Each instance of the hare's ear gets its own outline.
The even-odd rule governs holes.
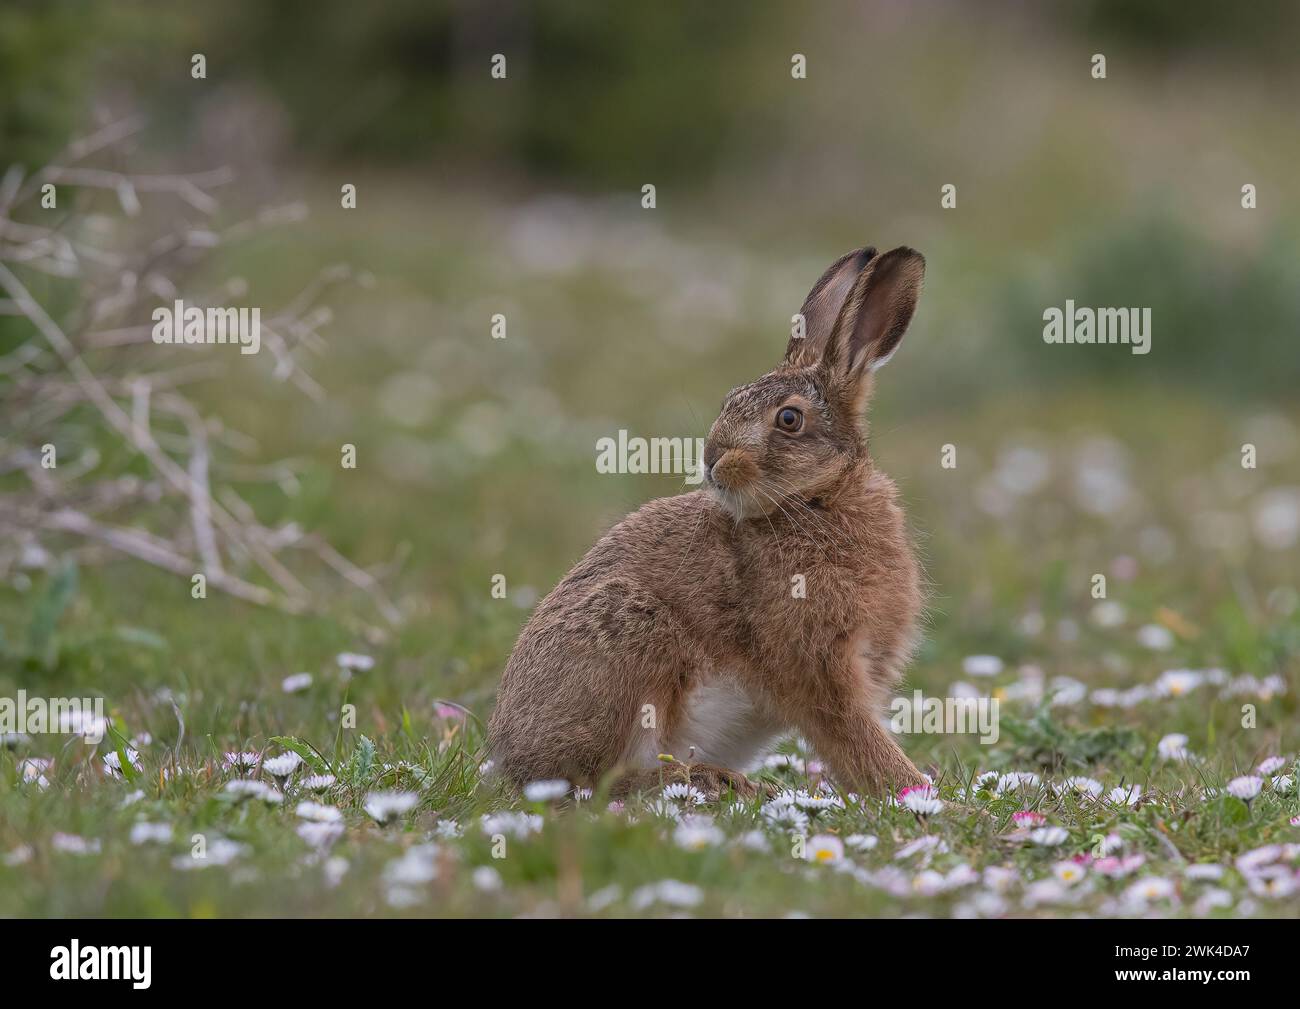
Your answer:
[[[846,254],[833,263],[823,274],[810,291],[800,311],[803,322],[802,327],[795,323],[785,357],[786,364],[798,367],[814,364],[822,358],[835,323],[861,273],[877,253],[874,247],[866,247]]]
[[[872,259],[857,279],[836,320],[822,358],[823,364],[844,375],[857,376],[873,371],[885,363],[897,348],[912,317],[920,294],[925,272],[925,260],[917,251],[906,247],[899,247]]]

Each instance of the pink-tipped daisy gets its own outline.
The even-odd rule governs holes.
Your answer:
[[[1013,814],[1012,819],[1017,827],[1023,829],[1032,829],[1043,826],[1046,822],[1046,817],[1039,812],[1027,810],[1022,810]]]

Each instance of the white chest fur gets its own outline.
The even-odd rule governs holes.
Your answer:
[[[685,700],[680,718],[663,741],[663,750],[682,760],[710,763],[738,771],[752,770],[755,764],[769,749],[785,726],[755,698],[732,680],[725,678],[712,678],[693,687]]]

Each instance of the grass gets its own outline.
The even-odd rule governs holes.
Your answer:
[[[569,812],[507,796],[485,775],[482,729],[499,672],[528,610],[609,524],[647,498],[679,490],[672,478],[596,475],[594,440],[618,430],[680,436],[703,431],[725,391],[774,361],[793,291],[792,269],[745,246],[650,228],[615,211],[580,205],[560,224],[543,204],[500,209],[426,195],[377,206],[363,231],[326,210],[299,243],[308,257],[286,263],[281,245],[253,244],[228,265],[257,279],[269,304],[335,257],[364,262],[380,283],[338,303],[337,342],[319,368],[331,402],[318,412],[256,375],[199,390],[262,443],[264,454],[302,460],[302,492],[244,488],[263,514],[318,530],[365,565],[406,556],[390,580],[407,617],[399,628],[377,627],[364,601],[326,591],[319,615],[295,619],[216,597],[191,600],[187,582],[123,563],[74,569],[59,560],[0,589],[0,695],[104,696],[114,731],[96,748],[67,736],[34,736],[0,751],[0,915],[326,916],[333,915],[1057,915],[1062,914],[1295,915],[1296,788],[1268,787],[1250,804],[1223,791],[1227,782],[1279,754],[1295,776],[1299,634],[1295,540],[1286,541],[1300,475],[1294,412],[1115,380],[947,403],[926,388],[950,337],[922,314],[900,357],[882,374],[872,451],[903,488],[932,587],[926,637],[907,684],[942,697],[958,682],[1003,701],[999,741],[929,734],[905,738],[907,751],[936,777],[945,809],[923,817],[871,797],[791,804],[635,802],[615,813],[599,795]],[[226,753],[301,751],[311,764],[279,784],[280,802],[230,792]],[[815,757],[790,739],[762,773],[774,787],[818,791]],[[297,806],[306,799],[340,810],[337,838],[302,837]],[[419,804],[384,827],[364,810],[369,794],[388,789],[415,793]],[[1079,882],[1061,882],[1062,864],[1106,840],[1124,862],[1085,865]],[[1066,832],[1058,844],[1033,843],[1011,818],[1028,809]],[[825,836],[852,844],[827,861],[794,858],[792,830],[835,855]],[[962,671],[968,655],[998,655],[1004,670],[986,679]],[[931,319],[955,319],[961,308],[933,282]],[[1193,760],[1163,759],[1160,740],[1183,733]],[[511,319],[507,341],[491,342],[485,321],[499,309]],[[125,776],[105,770],[104,756],[138,750]],[[338,469],[341,442],[358,445],[359,469]],[[1240,445],[1259,442],[1259,468],[1241,469]],[[371,670],[344,670],[340,653],[371,655]],[[1064,786],[1070,776],[1097,780],[1099,798]],[[1138,784],[1137,804],[1109,801],[1111,789]],[[312,770],[336,780],[319,794],[301,784]],[[281,681],[306,670],[311,686],[286,694]],[[50,760],[42,782],[26,779],[29,759]],[[1200,862],[1224,867],[1217,881],[1186,870]],[[1215,670],[1185,686],[1164,672]],[[507,575],[509,598],[490,597],[494,573]],[[1107,575],[1106,606],[1092,596],[1094,574]],[[610,242],[639,250],[636,262],[611,255]],[[529,253],[558,247],[561,228],[571,258]],[[939,465],[946,444],[957,447],[956,469]],[[1103,691],[1140,689],[1119,706]]]

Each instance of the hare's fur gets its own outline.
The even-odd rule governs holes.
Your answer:
[[[699,776],[711,789],[748,787],[742,774],[781,732],[795,729],[807,738],[842,787],[879,792],[923,780],[881,721],[882,708],[908,659],[922,602],[918,569],[895,486],[868,457],[864,413],[876,367],[895,351],[917,301],[925,261],[909,248],[878,256],[864,248],[839,259],[818,282],[805,303],[806,337],[793,339],[779,368],[729,395],[705,445],[707,488],[649,503],[611,529],[541,602],[521,633],[503,676],[490,731],[494,759],[512,783],[558,778],[593,787],[611,775],[619,792],[651,784],[661,777],[660,753],[706,769]]]

